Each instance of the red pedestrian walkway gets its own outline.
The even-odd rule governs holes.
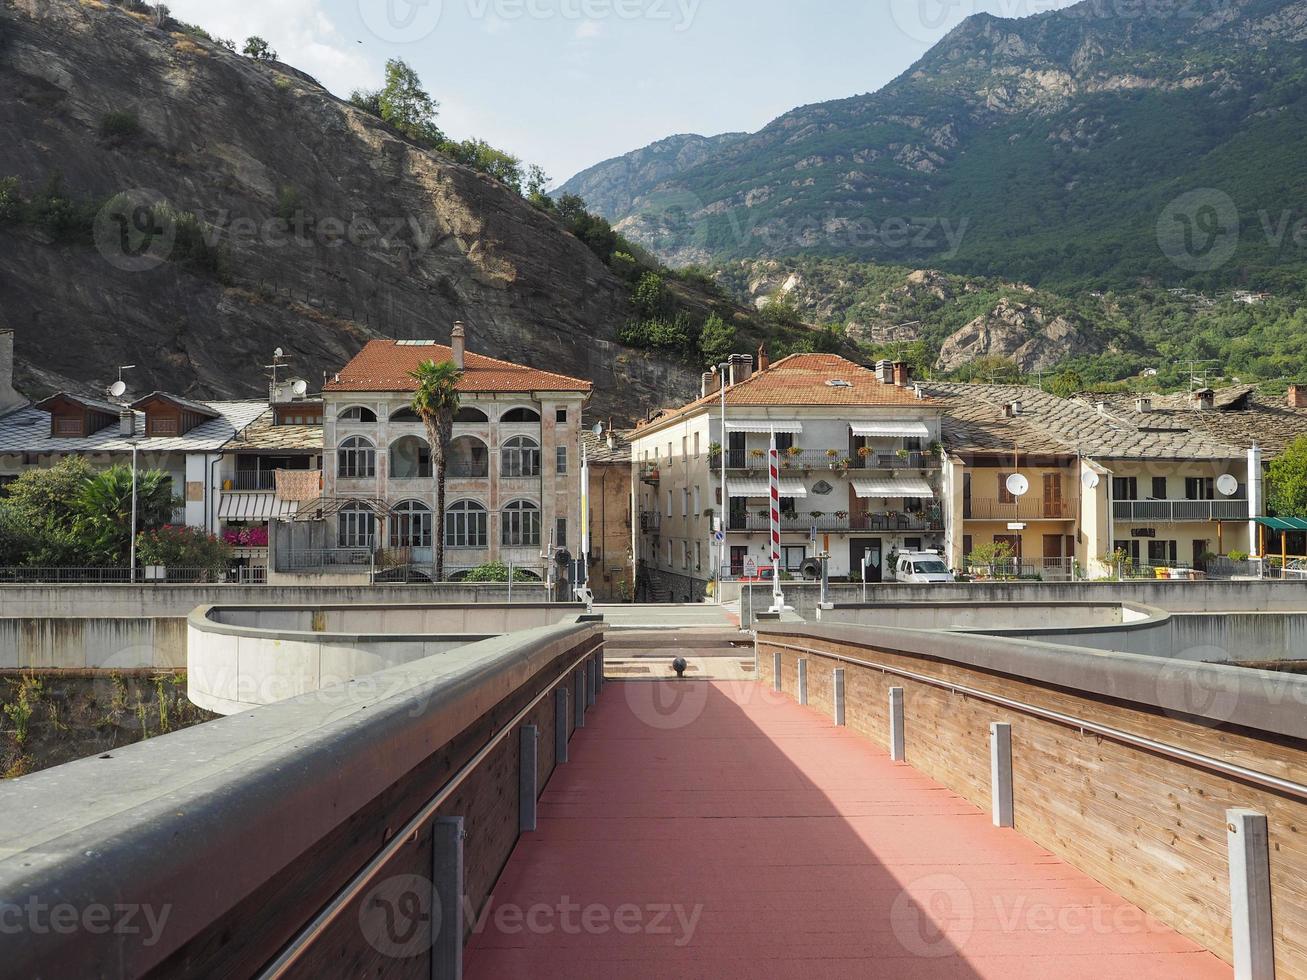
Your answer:
[[[474,980],[701,978],[1057,978],[1183,978],[1230,977],[1230,968],[1014,831],[994,829],[987,814],[908,767],[892,764],[881,748],[756,683],[610,681],[541,800],[539,832],[522,837],[468,948],[465,974]]]

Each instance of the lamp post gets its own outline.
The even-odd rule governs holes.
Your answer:
[[[136,578],[136,548],[137,526],[137,495],[138,473],[137,467],[138,451],[138,442],[132,439],[131,501],[130,541],[129,548],[129,580],[131,584],[135,584]]]
[[[724,602],[722,586],[723,580],[723,570],[726,564],[728,552],[727,545],[728,518],[730,506],[730,500],[727,489],[727,451],[729,443],[726,425],[726,391],[729,363],[723,362],[717,366],[719,379],[721,422],[721,452],[720,457],[721,505],[718,509],[718,528],[721,534],[717,566],[717,599],[719,606]]]

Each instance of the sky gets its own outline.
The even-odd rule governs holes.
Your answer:
[[[556,184],[591,165],[674,134],[755,131],[792,107],[874,91],[904,71],[939,38],[973,12],[1021,17],[1071,5],[1072,0],[220,0],[167,0],[173,16],[242,44],[250,34],[266,38],[284,61],[312,75],[342,97],[358,87],[379,87],[386,60],[397,57],[411,63],[441,106],[438,124],[452,138],[478,137],[544,168]]]

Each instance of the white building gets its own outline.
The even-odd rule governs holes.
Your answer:
[[[762,350],[756,373],[750,355],[733,355],[726,371],[704,375],[703,397],[680,408],[657,414],[634,430],[632,442],[640,530],[638,545],[645,598],[697,601],[720,567],[725,578],[738,578],[768,564],[769,540],[767,451],[774,431],[781,455],[782,570],[797,574],[807,558],[828,553],[831,577],[860,577],[864,556],[868,561],[868,580],[881,581],[894,551],[942,547],[944,526],[939,500],[941,407],[910,384],[905,365],[881,362],[874,371],[832,354],[798,354],[769,365]],[[714,531],[723,517],[721,545],[715,541]],[[725,393],[718,383],[725,373]]]

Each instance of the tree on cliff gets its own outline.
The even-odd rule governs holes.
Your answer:
[[[444,570],[446,491],[446,467],[455,416],[459,407],[458,383],[463,372],[450,361],[438,363],[428,360],[409,375],[419,384],[412,401],[412,407],[424,423],[430,448],[433,475],[436,481],[437,491],[435,522],[433,530],[434,565],[434,581],[444,581]]]
[[[1307,517],[1307,436],[1300,436],[1291,443],[1282,454],[1270,463],[1268,501],[1274,514],[1280,517]]]

